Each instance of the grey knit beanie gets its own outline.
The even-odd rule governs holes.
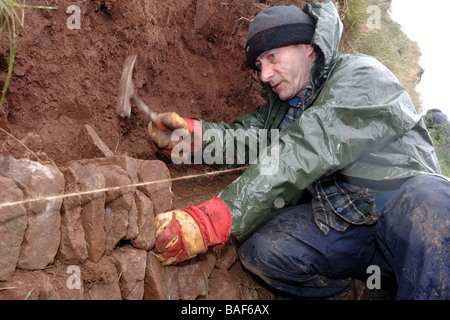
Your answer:
[[[315,30],[315,26],[310,17],[298,7],[291,5],[289,6],[275,6],[265,10],[256,15],[249,27],[247,41],[245,48],[248,62],[251,68],[257,70],[255,63],[258,56],[262,53],[275,48],[298,44],[307,44],[311,42]]]

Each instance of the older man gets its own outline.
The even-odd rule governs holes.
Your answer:
[[[338,48],[343,26],[332,2],[309,3],[303,10],[293,6],[278,6],[267,9],[256,16],[250,26],[245,48],[249,65],[259,72],[262,81],[266,83],[270,94],[269,100],[264,107],[231,123],[211,123],[196,119],[183,119],[197,143],[196,152],[204,151],[218,141],[225,142],[230,130],[268,130],[268,146],[242,175],[212,199],[198,206],[163,213],[157,216],[157,235],[156,248],[163,264],[177,263],[206,251],[208,247],[224,244],[231,234],[238,240],[240,258],[244,266],[275,288],[299,297],[326,298],[337,296],[347,289],[353,277],[365,279],[369,270],[380,270],[383,276],[395,278],[398,284],[397,299],[450,299],[449,244],[450,183],[440,175],[440,168],[430,138],[405,89],[388,69],[373,58],[362,54],[339,55]],[[161,137],[168,134],[149,124],[149,135],[161,149],[169,151],[174,144],[163,143]],[[276,157],[277,168],[271,173],[263,172],[265,160]],[[171,119],[181,119],[177,114],[164,115],[167,128],[175,129]],[[211,130],[223,133],[223,139],[204,134]]]

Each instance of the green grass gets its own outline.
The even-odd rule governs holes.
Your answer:
[[[379,0],[342,0],[338,2],[339,9],[344,25],[344,32],[340,49],[341,53],[353,53],[357,52],[367,54],[376,58],[391,70],[399,80],[406,88],[415,106],[416,111],[420,114],[422,108],[419,95],[416,90],[416,86],[420,81],[423,70],[419,64],[421,53],[420,49],[417,43],[409,39],[402,29],[401,25],[394,21],[390,14],[390,2]],[[368,28],[375,16],[373,11],[367,9],[371,6],[377,6],[379,9],[379,28]]]
[[[56,9],[55,7],[43,6],[33,6],[22,4],[17,1],[11,0],[0,0],[0,48],[1,50],[2,37],[6,34],[9,40],[9,52],[8,69],[5,81],[4,82],[0,100],[0,107],[1,107],[5,97],[11,76],[17,48],[18,26],[23,26],[25,13],[24,8],[47,9]]]
[[[429,131],[431,137],[434,143],[435,150],[438,158],[441,169],[443,175],[450,177],[450,137],[448,136],[449,128],[450,124],[442,124],[440,125],[436,125],[432,127]]]

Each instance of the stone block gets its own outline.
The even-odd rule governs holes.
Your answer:
[[[20,255],[21,247],[27,224],[26,210],[23,204],[16,204],[11,206],[0,207],[0,281],[6,281],[10,280],[14,273]],[[23,193],[16,185],[12,179],[10,178],[0,176],[1,204],[6,204],[16,202],[23,200]]]
[[[225,270],[221,269],[214,269],[208,281],[208,300],[238,300],[242,299],[241,288],[241,284],[234,278]]]
[[[90,125],[86,124],[84,127],[84,130],[81,130],[79,138],[79,142],[81,147],[81,158],[86,159],[101,157],[109,157],[114,156],[114,153],[110,150],[97,133]]]
[[[64,191],[64,187],[65,183],[63,174],[55,166],[49,165],[45,165],[26,159],[21,159],[17,160],[12,157],[8,157],[3,159],[0,165],[0,175],[10,177],[22,191],[25,199],[33,199],[33,201],[25,202],[24,206],[27,212],[27,225],[17,266],[22,269],[29,270],[43,269],[52,262],[57,252],[60,242],[60,230],[61,218],[60,213],[62,198],[45,199],[46,197],[53,196],[62,195]]]
[[[84,262],[88,256],[85,234],[82,224],[82,219],[81,215],[82,209],[81,203],[83,198],[79,195],[74,195],[63,198],[61,214],[61,239],[59,251],[60,256],[63,261],[74,264]],[[72,168],[65,168],[61,170],[64,174],[66,183],[65,188],[65,194],[74,194],[79,193],[80,189],[76,179],[76,174]]]
[[[119,275],[115,266],[115,259],[105,255],[98,262],[94,262],[88,259],[81,267],[81,275],[85,284],[84,299],[87,300],[122,300],[119,283]]]
[[[73,171],[75,183],[80,192],[82,192],[95,191],[91,193],[81,194],[81,222],[85,235],[88,257],[94,261],[99,261],[105,251],[106,245],[105,218],[105,204],[106,196],[104,192],[95,192],[97,190],[105,189],[105,179],[103,175],[94,164],[88,163],[84,165],[79,162],[72,162],[67,167]]]
[[[156,160],[151,161],[139,160],[139,168],[138,175],[140,183],[149,183],[138,187],[138,190],[145,194],[153,203],[154,205],[155,214],[161,213],[173,209],[173,194],[171,188],[170,174],[167,167],[162,161]]]
[[[134,247],[149,250],[154,246],[155,242],[155,234],[156,230],[154,222],[155,215],[154,214],[154,206],[152,201],[137,189],[135,199],[138,221],[137,219],[138,232],[137,236],[133,238],[131,242]]]
[[[126,239],[129,223],[130,225],[129,214],[130,212],[134,212],[136,217],[137,213],[134,201],[135,188],[132,186],[132,182],[126,171],[117,166],[96,164],[96,167],[103,175],[105,179],[105,188],[112,190],[106,191],[105,208],[105,214],[104,218],[106,237],[105,249],[107,254],[111,253],[121,239]],[[136,218],[132,220],[133,222],[132,229],[136,230],[131,234],[132,238],[137,236],[137,218]],[[113,189],[116,187],[120,187],[120,189]]]
[[[172,265],[164,267],[163,275],[165,291],[169,300],[194,300],[202,296],[206,296],[208,279],[214,268],[216,260],[215,255],[209,251],[208,252],[191,259],[185,261],[177,265]]]
[[[163,268],[161,264],[153,253],[149,251],[147,254],[146,269],[145,271],[144,300],[165,300],[169,299],[165,286],[163,276]]]
[[[112,255],[116,260],[116,267],[120,275],[119,284],[123,299],[128,300],[142,300],[144,295],[144,282],[146,267],[147,254],[146,250],[137,249],[129,245],[125,245],[116,249]]]

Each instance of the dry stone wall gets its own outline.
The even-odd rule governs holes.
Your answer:
[[[260,298],[257,294],[244,293],[238,281],[229,274],[246,275],[237,261],[236,248],[231,242],[219,251],[211,250],[205,254],[175,266],[162,267],[151,250],[155,241],[154,217],[158,213],[171,210],[173,197],[169,172],[164,163],[158,160],[139,160],[124,156],[117,156],[73,161],[63,168],[43,164],[26,159],[0,157],[0,299],[89,299],[93,300],[114,299],[199,299],[209,297],[223,299]]]

